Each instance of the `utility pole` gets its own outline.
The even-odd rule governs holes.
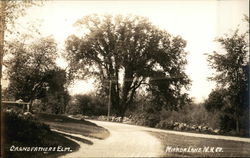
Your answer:
[[[109,96],[108,109],[108,122],[110,119],[110,115],[111,101],[111,95],[112,89],[111,91],[112,85],[112,81],[110,77],[109,88]]]

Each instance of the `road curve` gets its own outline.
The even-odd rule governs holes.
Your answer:
[[[192,137],[227,140],[237,141],[244,142],[250,142],[250,138],[243,138],[227,136],[213,135],[174,131],[168,130],[164,130],[146,127],[124,124],[120,123],[108,122],[92,120],[87,120],[92,122],[109,130],[110,135],[106,140],[102,140],[86,137],[80,135],[72,134],[73,136],[77,136],[92,141],[94,145],[89,145],[76,141],[80,145],[80,149],[78,151],[67,154],[60,158],[71,158],[94,157],[160,157],[163,153],[161,143],[158,139],[149,134],[148,131],[169,133],[170,134],[180,135]]]
[[[70,153],[60,157],[61,158],[65,158],[98,157],[158,157],[162,155],[161,146],[161,142],[156,138],[151,135],[144,130],[137,126],[133,126],[125,124],[98,121],[88,120],[109,130],[110,135],[107,139],[103,140],[80,136],[78,136],[89,140],[93,142],[93,145],[89,145],[76,141],[76,142],[80,144],[80,148],[78,151]],[[78,135],[73,135],[76,136]]]
[[[214,135],[210,134],[194,133],[179,131],[168,130],[162,129],[152,128],[143,126],[131,125],[117,123],[107,122],[92,120],[87,120],[89,121],[99,125],[99,126],[103,126],[105,129],[106,127],[102,125],[109,124],[113,124],[114,128],[118,127],[127,128],[132,128],[140,131],[157,132],[161,132],[171,134],[186,136],[192,137],[205,138],[211,139],[226,140],[242,142],[245,142],[250,143],[250,138],[245,138],[232,136]]]

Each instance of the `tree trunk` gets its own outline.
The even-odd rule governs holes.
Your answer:
[[[4,39],[5,23],[5,11],[6,3],[5,1],[1,1],[0,17],[0,106],[2,110],[2,67],[3,63],[4,47]]]
[[[239,134],[240,132],[239,124],[240,120],[239,122],[239,117],[236,113],[236,133]]]
[[[119,111],[119,99],[120,101],[119,95],[119,91],[117,91],[116,87],[116,83],[114,82],[109,81],[111,82],[110,84],[110,88],[109,92],[110,98],[109,97],[111,104],[111,108],[113,110],[109,112],[112,113],[117,114],[117,111]]]
[[[4,38],[5,22],[5,5],[6,5],[5,1],[0,1],[1,6],[0,11],[0,101],[1,115],[0,119],[1,125],[1,151],[0,155],[1,155],[5,154],[3,153],[4,149],[4,144],[3,140],[4,140],[2,136],[3,136],[4,127],[3,124],[4,124],[2,116],[3,116],[2,109],[2,66],[3,62],[4,48]]]
[[[234,115],[236,125],[235,128],[237,134],[239,134],[240,130],[239,125],[239,111],[237,105],[237,103],[235,103],[235,114],[234,112],[235,117]],[[237,101],[238,100],[234,101],[237,102]]]
[[[126,110],[122,110],[120,115],[121,119],[121,123],[125,115]]]
[[[129,105],[128,103],[124,103],[122,107],[122,109],[120,113],[121,121],[122,121],[125,116],[125,114]]]

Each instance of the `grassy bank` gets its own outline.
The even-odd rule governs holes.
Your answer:
[[[250,155],[250,143],[241,142],[225,140],[210,139],[204,138],[197,138],[172,134],[159,132],[151,132],[152,135],[157,137],[161,142],[163,147],[162,150],[164,154],[164,155],[161,156],[168,157],[180,157],[184,156],[199,157],[249,157]],[[188,148],[188,147],[197,148],[202,148],[202,150],[206,147],[210,147],[209,151],[210,151],[211,147],[221,147],[223,152],[172,152],[166,152],[166,147],[169,147],[167,146],[171,147]]]
[[[75,142],[67,138],[68,137],[82,142],[89,145],[94,145],[91,141],[84,139],[65,134],[55,132],[50,130],[51,128],[70,133],[79,134],[85,136],[92,137],[100,139],[106,139],[109,135],[109,131],[95,124],[88,121],[72,119],[66,116],[49,114],[41,113],[36,114],[33,116],[15,112],[7,112],[3,113],[4,117],[4,136],[3,134],[4,142],[4,158],[34,158],[32,157],[41,158],[52,158],[72,152],[79,150],[79,145]],[[50,147],[55,148],[55,150],[49,151],[30,151],[32,147]],[[28,151],[20,151],[22,150],[30,150]],[[27,149],[23,149],[24,146]],[[70,148],[70,150],[67,149]]]
[[[102,127],[98,126],[95,124],[88,121],[82,120],[78,120],[70,118],[66,116],[60,115],[47,114],[43,113],[36,114],[36,116],[40,121],[41,121],[46,124],[47,124],[52,128],[65,132],[77,134],[80,134],[84,136],[91,137],[99,139],[104,139],[108,137],[109,135],[109,134],[108,130],[107,130]]]
[[[49,126],[42,123],[32,117],[19,114],[12,112],[10,113],[2,113],[3,118],[4,122],[3,141],[3,154],[2,152],[4,158],[31,158],[35,157],[37,158],[56,157],[70,152],[72,151],[63,151],[58,148],[65,148],[70,147],[70,150],[75,151],[79,149],[79,145],[73,141],[66,138],[62,135],[58,133],[54,132],[50,130]],[[47,146],[55,149],[48,151],[48,149],[45,149]],[[38,149],[38,147],[42,147],[43,149]]]

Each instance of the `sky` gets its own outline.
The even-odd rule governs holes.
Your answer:
[[[23,29],[30,24],[38,22],[40,23],[39,31],[45,36],[50,35],[54,36],[59,45],[59,47],[63,49],[64,42],[67,37],[72,34],[76,34],[80,31],[73,27],[73,23],[84,16],[95,13],[100,14],[121,14],[126,15],[130,14],[143,16],[148,18],[153,24],[175,36],[180,35],[183,39],[187,41],[187,45],[185,49],[188,53],[187,59],[188,63],[186,67],[186,73],[192,81],[191,89],[187,92],[194,98],[196,102],[200,102],[206,98],[215,86],[215,83],[207,80],[208,77],[212,75],[213,70],[209,69],[205,54],[206,53],[210,53],[220,49],[214,40],[215,38],[223,35],[235,29],[240,24],[242,24],[243,14],[248,15],[249,7],[249,0],[205,0],[201,1],[197,0],[189,1],[191,0],[162,0],[158,1],[148,0],[142,0],[134,1],[130,0],[126,1],[112,0],[114,1],[88,1],[84,0],[80,1],[61,1],[55,0],[53,1],[46,1],[43,6],[37,6],[27,9],[27,15],[19,19],[19,24]],[[78,81],[68,89],[71,94],[87,93],[88,92],[93,91],[94,85],[93,87],[94,80],[87,81]],[[61,67],[65,67],[68,65],[62,57],[56,61]],[[242,25],[238,27],[244,29]]]

